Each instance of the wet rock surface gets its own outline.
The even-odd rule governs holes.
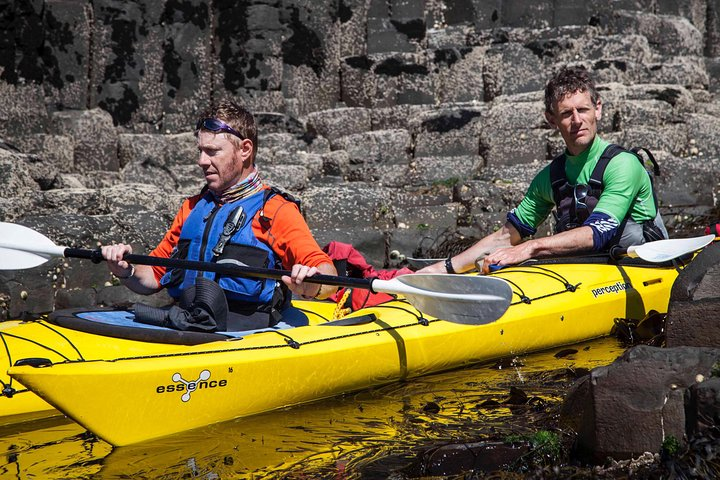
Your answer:
[[[697,417],[698,412],[692,408],[693,402],[685,403],[690,387],[710,376],[713,367],[720,359],[720,349],[703,349],[691,347],[664,348],[637,346],[629,350],[610,366],[594,369],[588,376],[577,382],[565,400],[561,412],[560,425],[577,433],[575,452],[577,456],[596,463],[601,463],[608,457],[620,460],[636,457],[647,451],[659,452],[666,438],[673,437],[679,441],[693,433],[694,426],[686,433],[686,417]],[[628,422],[632,422],[632,428],[628,428]]]

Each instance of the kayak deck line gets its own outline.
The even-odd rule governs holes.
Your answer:
[[[269,345],[245,346],[231,348],[168,353],[122,357],[107,359],[89,359],[81,358],[73,360],[51,348],[34,340],[7,333],[0,331],[0,339],[4,336],[10,336],[17,339],[29,342],[62,356],[65,360],[42,365],[43,368],[53,365],[93,362],[112,362],[188,356],[239,352],[257,350],[264,350],[290,347],[297,350],[302,346],[360,336],[395,330],[419,325],[426,326],[444,320],[438,319],[429,319],[424,317],[420,311],[416,313],[411,310],[395,306],[381,304],[372,308],[379,309],[397,309],[416,317],[418,321],[399,325],[387,325],[374,329],[323,337],[312,340],[301,342],[297,341],[283,331],[279,330],[266,330],[251,334],[256,335],[262,333],[276,333],[285,339],[286,343],[282,343]],[[33,321],[61,335],[55,330],[54,325],[46,323],[48,319],[39,319]],[[228,338],[226,342],[241,342],[242,338]],[[68,344],[75,346],[68,339]],[[411,307],[409,303],[401,302]]]
[[[401,325],[386,325],[376,329],[319,338],[303,342],[299,342],[290,335],[280,330],[268,330],[256,333],[274,332],[285,339],[286,344],[265,345],[229,348],[217,350],[167,353],[148,355],[140,355],[107,359],[98,359],[86,360],[77,346],[48,322],[46,315],[34,321],[60,336],[76,351],[80,358],[74,360],[69,358],[51,347],[40,343],[32,339],[20,337],[0,331],[0,339],[7,345],[3,337],[5,335],[29,342],[54,353],[62,357],[65,361],[43,364],[43,367],[55,364],[64,364],[101,361],[114,362],[171,357],[226,353],[256,350],[263,350],[289,347],[298,350],[301,346],[344,339],[352,337],[401,329],[418,325],[428,326],[432,323],[440,321],[439,319],[426,319],[422,312],[416,310],[407,302],[401,299],[399,301],[409,308],[405,308],[394,305],[377,305],[372,308],[383,309],[391,308],[401,310],[405,313],[415,316],[418,321]],[[556,281],[563,285],[563,289],[532,298],[528,297],[521,286],[516,282],[508,278],[502,278],[511,285],[513,292],[513,297],[517,296],[518,300],[509,305],[530,304],[534,301],[565,293],[575,292],[581,283],[573,284],[560,274],[540,265],[531,264],[508,271],[502,272],[506,274],[537,274]],[[328,324],[333,321],[315,311],[299,308],[300,311],[318,316]],[[8,350],[9,366],[13,365],[12,358]],[[240,341],[242,337],[237,338],[228,338],[227,341]],[[12,391],[11,395],[17,394],[22,391]],[[10,387],[14,379],[10,379]]]
[[[506,274],[536,274],[545,276],[560,283],[564,286],[563,290],[552,292],[532,298],[528,297],[521,286],[516,282],[508,278],[502,278],[513,287],[513,296],[517,295],[520,299],[515,302],[511,302],[510,306],[522,303],[529,304],[533,301],[569,292],[575,292],[583,282],[572,284],[560,274],[542,266],[532,264],[526,266],[524,265],[508,270],[502,272]]]
[[[176,344],[99,334],[54,323],[88,361],[63,362],[63,358],[47,352],[53,363],[49,368],[34,368],[31,362],[8,369],[18,388],[26,387],[101,438],[119,447],[212,424],[473,364],[539,351],[610,335],[616,318],[641,319],[650,311],[667,312],[670,290],[679,272],[674,267],[644,268],[638,266],[589,264],[536,264],[502,268],[491,275],[507,282],[513,304],[498,321],[481,325],[465,325],[437,319],[398,299],[356,311],[339,320],[334,320],[335,303],[329,302],[293,301],[294,309],[307,309],[300,323],[288,317],[275,336],[253,332],[234,340],[228,335],[216,335],[217,341]],[[77,355],[43,326],[12,321],[0,326],[0,331],[23,335],[57,349],[70,359]],[[30,346],[7,337],[14,359],[40,357]],[[87,308],[76,317],[102,323],[104,312]],[[108,316],[120,317],[136,331],[133,314],[124,310]],[[0,398],[2,409],[17,409],[12,400]]]
[[[41,343],[33,339],[20,336],[0,330],[0,340],[1,340],[8,359],[8,367],[12,367],[14,363],[10,348],[7,339],[13,338],[19,341],[27,342],[44,350],[49,351],[70,362],[70,358],[57,350]],[[14,379],[10,377],[8,382],[3,381],[0,377],[0,384],[3,388],[0,392],[0,398],[12,398],[19,394],[26,393],[31,393],[30,389],[24,388],[17,391],[13,386]],[[46,320],[47,316],[40,317],[42,318],[26,321],[42,325],[57,334],[67,342],[78,354],[82,358],[82,354],[63,334],[41,321],[44,317]]]
[[[0,339],[2,339],[9,360],[9,364],[13,365],[12,357],[5,338],[13,338],[30,343],[53,353],[54,353],[68,361],[72,361],[70,358],[53,348],[43,344],[35,340],[6,332],[0,331]],[[77,361],[82,361],[84,359],[81,353],[74,344],[58,331],[43,321],[43,320],[47,321],[47,316],[42,317],[32,321],[33,323],[44,326],[51,331],[57,334],[65,340],[69,346],[73,347],[80,357]]]
[[[92,361],[102,361],[113,362],[159,358],[236,352],[290,347],[298,350],[301,346],[353,337],[401,329],[418,325],[428,326],[442,319],[429,319],[405,300],[399,299],[398,301],[410,308],[405,308],[395,305],[380,304],[371,308],[376,309],[397,309],[416,317],[417,321],[400,325],[386,325],[376,329],[319,338],[303,342],[296,341],[286,331],[292,331],[292,328],[285,331],[269,329],[251,334],[264,333],[276,333],[285,339],[285,344],[264,345],[210,350],[204,351],[181,352],[100,359],[85,360],[77,347],[51,324],[44,322],[35,321],[59,335],[69,343],[80,356],[80,359],[73,360],[57,352],[50,347],[41,344],[31,339],[15,337],[32,343],[62,356],[65,360],[53,364],[65,364]],[[513,296],[518,296],[518,300],[510,305],[530,304],[534,301],[565,293],[574,293],[582,283],[571,284],[566,278],[539,265],[527,265],[528,270],[520,269],[504,272],[511,273],[538,274],[557,281],[563,285],[563,289],[532,298],[528,297],[517,283],[509,279],[503,278],[513,287]],[[298,310],[316,315],[329,323],[333,321],[310,310],[300,308]],[[227,338],[228,342],[240,341],[243,337],[237,338]],[[12,335],[0,331],[0,339],[4,335]],[[47,315],[43,318],[47,321]]]

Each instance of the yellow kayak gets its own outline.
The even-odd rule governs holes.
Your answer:
[[[651,311],[666,312],[671,288],[681,267],[651,265],[629,259],[618,264],[577,259],[534,263],[502,269],[491,275],[508,282],[513,292],[512,304],[499,320],[482,325],[457,324],[425,315],[401,299],[356,311],[340,319],[334,319],[335,303],[294,301],[300,322],[283,328],[214,338],[192,345],[143,341],[141,337],[86,327],[104,322],[103,316],[122,316],[132,323],[131,312],[79,311],[56,314],[52,320],[0,322],[0,336],[11,358],[0,358],[10,368],[2,383],[18,391],[28,388],[46,402],[27,392],[0,398],[1,415],[16,414],[51,405],[114,446],[137,443],[211,424],[475,363],[545,349],[608,335],[617,318],[641,320]]]

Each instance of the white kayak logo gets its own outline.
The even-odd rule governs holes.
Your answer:
[[[191,381],[185,380],[179,372],[174,373],[171,378],[174,383],[166,385],[160,385],[156,387],[156,393],[161,394],[175,392],[182,392],[181,399],[184,403],[190,401],[193,392],[200,390],[227,386],[227,379],[215,380],[210,380],[211,374],[210,370],[205,369],[200,372],[197,380]]]
[[[619,293],[633,288],[631,284],[632,283],[619,281],[614,284],[590,290],[595,298],[602,295],[608,294]]]
[[[185,392],[181,398],[183,402],[188,402],[190,399],[191,393],[197,389],[199,382],[209,380],[211,373],[207,370],[203,370],[200,374],[199,378],[195,381],[189,382],[183,379],[181,373],[175,373],[171,379],[175,382],[179,382],[184,384],[186,388]]]

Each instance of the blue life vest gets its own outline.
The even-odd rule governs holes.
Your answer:
[[[280,268],[281,261],[269,246],[257,239],[252,230],[252,222],[255,215],[264,205],[268,198],[278,192],[271,190],[264,190],[243,199],[222,205],[215,202],[211,193],[206,192],[191,211],[182,228],[178,243],[171,257],[196,261],[229,263],[265,268]],[[241,277],[231,277],[211,272],[202,272],[180,269],[169,269],[161,279],[160,284],[165,287],[170,295],[177,300],[181,297],[183,291],[194,284],[197,277],[201,275],[218,283],[224,291],[231,309],[235,305],[244,310],[271,310],[283,301],[283,284],[273,279],[260,279]]]

